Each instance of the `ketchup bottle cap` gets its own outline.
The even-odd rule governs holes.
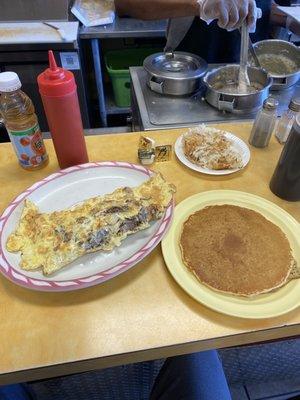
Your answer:
[[[72,93],[76,90],[76,85],[73,73],[63,68],[57,66],[52,50],[48,51],[49,63],[49,67],[45,71],[38,75],[37,82],[38,80],[39,91],[41,95],[53,97],[58,97],[66,95]]]

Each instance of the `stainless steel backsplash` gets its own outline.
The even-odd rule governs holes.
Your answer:
[[[0,21],[23,21],[46,20],[68,20],[68,12],[69,4],[73,2],[72,0],[0,0]]]

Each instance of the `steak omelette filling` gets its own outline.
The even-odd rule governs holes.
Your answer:
[[[85,254],[97,251],[111,251],[122,244],[123,240],[129,235],[148,228],[151,222],[161,218],[172,199],[176,187],[167,183],[159,173],[136,187],[122,187],[117,189],[112,193],[88,199],[70,208],[50,213],[41,213],[35,204],[27,198],[18,227],[8,238],[6,245],[8,252],[21,252],[21,269],[30,270],[42,269],[44,275],[51,274]]]

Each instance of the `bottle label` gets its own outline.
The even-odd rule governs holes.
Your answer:
[[[23,131],[8,130],[11,142],[14,148],[20,163],[20,164],[26,168],[35,167],[43,163],[47,159],[47,155],[42,136],[38,123],[31,127]]]

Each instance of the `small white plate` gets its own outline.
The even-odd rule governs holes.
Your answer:
[[[170,225],[173,213],[173,203],[170,204],[161,220],[153,222],[149,228],[134,234],[125,239],[121,245],[110,252],[95,252],[84,255],[50,276],[44,276],[41,271],[25,271],[20,268],[20,253],[12,253],[7,251],[5,246],[8,236],[17,228],[24,204],[24,200],[28,198],[36,204],[41,212],[51,212],[64,209],[89,198],[109,193],[120,187],[127,186],[131,187],[140,185],[154,173],[142,166],[123,162],[99,162],[75,166],[55,173],[36,183],[13,200],[0,217],[0,272],[13,282],[31,289],[46,291],[59,291],[74,290],[98,284],[110,279],[119,274],[126,271],[140,261],[154,249],[161,240]]]
[[[175,144],[175,151],[176,155],[181,162],[189,168],[196,171],[204,174],[215,175],[226,175],[234,173],[241,170],[237,168],[235,169],[214,170],[201,167],[195,164],[188,160],[184,153],[183,148],[183,138],[184,134],[179,136]],[[232,141],[232,147],[241,155],[243,164],[243,168],[249,163],[250,159],[250,150],[246,143],[242,140],[236,136],[229,132],[224,132],[226,138]]]

